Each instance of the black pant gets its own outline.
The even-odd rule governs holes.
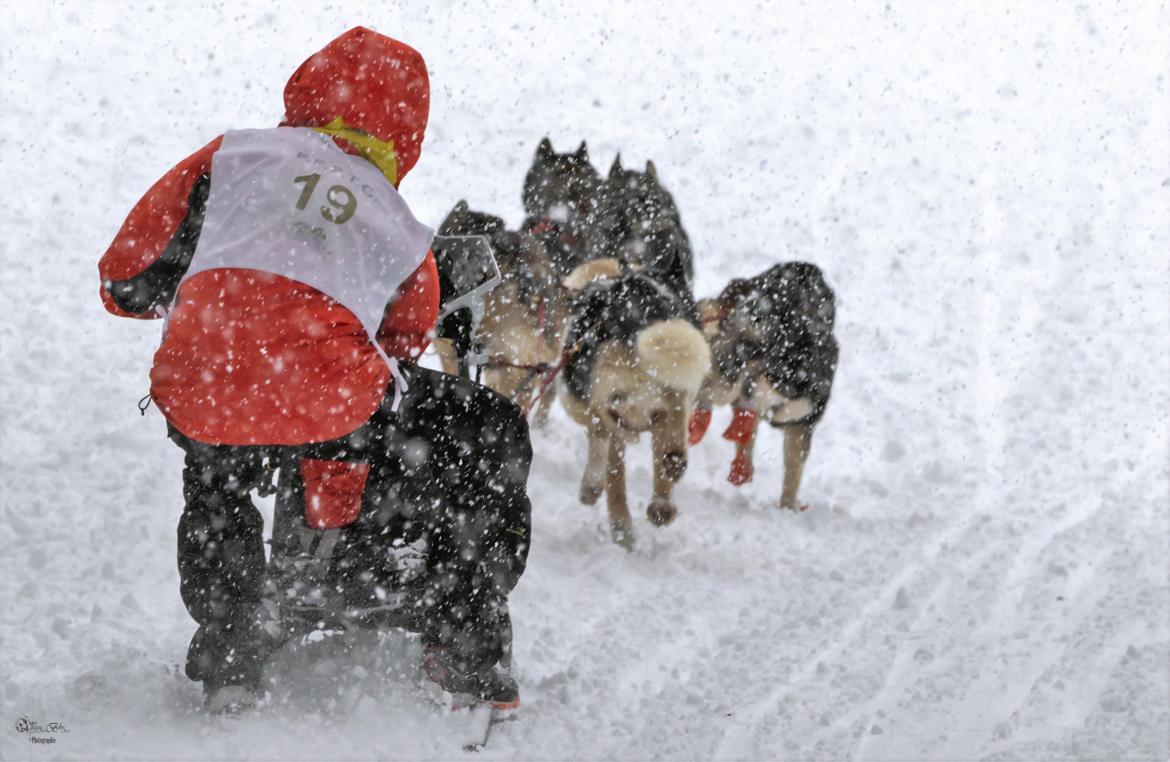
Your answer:
[[[496,663],[502,657],[510,630],[505,599],[524,571],[530,538],[530,503],[525,489],[532,454],[526,421],[520,409],[501,395],[465,379],[407,365],[410,386],[397,413],[392,411],[393,389],[367,423],[337,440],[294,447],[224,446],[196,442],[171,429],[171,438],[185,449],[184,489],[185,509],[179,523],[178,552],[181,594],[190,614],[200,624],[188,653],[187,676],[211,684],[257,684],[265,657],[280,643],[280,628],[268,620],[262,601],[265,578],[263,523],[248,494],[263,473],[263,459],[274,455],[294,469],[301,458],[369,463],[370,468],[358,521],[346,529],[335,550],[343,583],[370,571],[376,576],[379,553],[396,538],[422,536],[427,545],[425,605],[416,620],[425,643],[448,651],[458,668],[474,670]]]

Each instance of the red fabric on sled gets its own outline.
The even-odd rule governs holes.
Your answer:
[[[317,529],[333,529],[353,523],[360,513],[362,496],[370,469],[370,464],[302,459],[301,468],[305,498],[305,516],[308,526]]]

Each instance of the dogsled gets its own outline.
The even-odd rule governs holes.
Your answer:
[[[419,634],[435,627],[436,610],[456,594],[445,589],[444,571],[454,556],[467,553],[452,525],[465,523],[468,505],[452,511],[442,502],[452,494],[437,488],[437,474],[415,470],[418,425],[407,412],[402,415],[401,436],[386,443],[389,453],[370,469],[360,507],[340,516],[335,506],[323,509],[309,492],[302,472],[303,452],[282,455],[277,449],[268,459],[257,485],[260,495],[274,495],[272,534],[260,609],[267,653],[288,652],[329,637],[362,630]],[[457,395],[486,392],[468,377],[481,358],[476,354],[476,334],[483,307],[483,294],[499,282],[499,273],[489,246],[483,237],[439,237],[432,244],[440,270],[442,315],[456,317],[462,332],[462,379],[417,370],[411,384],[441,384],[444,392]],[[481,745],[493,722],[518,702],[497,691],[502,700],[484,700],[484,686],[464,684],[428,648],[423,651],[423,671],[441,690],[438,700],[477,715],[468,745]],[[489,629],[498,634],[502,656],[497,664],[506,672],[511,664],[511,625],[504,597],[479,612],[496,620]]]
[[[299,460],[269,462],[269,471],[280,473],[274,485],[270,482],[260,493],[274,495],[274,516],[265,600],[290,635],[297,636],[316,631],[364,628],[418,630],[425,599],[432,526],[417,507],[430,496],[411,488],[414,477],[403,468],[378,474],[368,487],[378,493],[376,512],[364,511],[353,517],[315,515],[312,501],[307,499]],[[440,276],[440,322],[459,353],[459,375],[467,379],[484,360],[477,330],[484,311],[484,295],[500,282],[499,268],[484,236],[437,236],[432,245]],[[400,455],[404,462],[411,455],[404,450]]]

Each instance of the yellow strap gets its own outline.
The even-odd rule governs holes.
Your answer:
[[[311,127],[310,129],[335,137],[341,138],[357,147],[361,156],[377,166],[392,184],[397,185],[397,164],[393,141],[383,141],[359,128],[346,125],[340,115],[324,127]]]

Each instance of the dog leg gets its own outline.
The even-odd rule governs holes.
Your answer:
[[[688,420],[688,445],[696,445],[701,441],[710,423],[712,412],[709,407],[696,406],[692,411]]]
[[[739,486],[752,480],[754,474],[753,455],[754,443],[758,422],[758,418],[755,412],[747,408],[735,407],[733,415],[733,420],[723,434],[723,438],[733,441],[736,446],[736,450],[728,480],[732,485]]]
[[[547,423],[551,408],[556,396],[556,390],[555,385],[548,385],[537,401],[537,406],[533,418],[533,426],[543,429]],[[536,391],[533,393],[540,393],[539,388],[544,385],[543,374],[540,374],[535,380]]]
[[[670,523],[677,516],[677,507],[670,499],[672,488],[680,480],[686,469],[687,463],[685,440],[687,429],[687,418],[680,399],[675,404],[668,406],[667,411],[656,416],[651,428],[653,467],[653,497],[646,514],[653,525],[662,526]]]
[[[511,399],[523,410],[527,410],[531,394],[531,384],[524,384],[526,373],[509,368],[499,368],[498,373],[498,386],[492,387]]]
[[[754,465],[753,460],[754,436],[744,442],[736,442],[736,452],[728,478],[729,482],[736,486],[740,486],[751,481],[754,476]]]
[[[489,365],[484,367],[482,373],[482,384],[504,396],[510,397],[511,389],[509,385],[509,380],[502,369],[492,367]]]
[[[634,546],[634,537],[631,518],[628,507],[626,491],[624,456],[625,452],[625,442],[618,436],[610,436],[609,443],[605,487],[612,539],[617,544],[628,550],[632,550]]]
[[[443,372],[449,375],[458,375],[458,365],[457,354],[453,342],[448,339],[439,338],[435,337],[433,345],[441,365]]]
[[[556,397],[556,384],[548,383],[548,371],[535,372],[526,370],[523,377],[528,379],[526,399],[523,407],[526,411],[534,408],[532,415],[532,425],[543,429],[547,423],[551,409]]]
[[[581,484],[579,496],[581,502],[586,505],[592,505],[596,503],[605,489],[606,479],[606,460],[609,447],[610,436],[600,425],[588,426],[588,449],[586,469]]]
[[[807,424],[790,424],[784,428],[784,478],[780,505],[782,509],[797,510],[797,494],[802,478],[803,471],[811,446],[812,426]]]
[[[714,394],[713,388],[715,383],[710,373],[701,385],[687,423],[688,444],[693,446],[699,443],[705,434],[711,420]]]
[[[540,359],[551,369],[558,367],[562,357],[563,338],[567,328],[567,324],[570,317],[563,296],[557,291],[546,301],[546,317],[542,330],[545,340]],[[533,381],[534,393],[540,394],[534,418],[534,424],[539,428],[543,428],[546,424],[557,395],[556,384],[548,382],[548,373],[556,374],[554,369],[537,375]]]

